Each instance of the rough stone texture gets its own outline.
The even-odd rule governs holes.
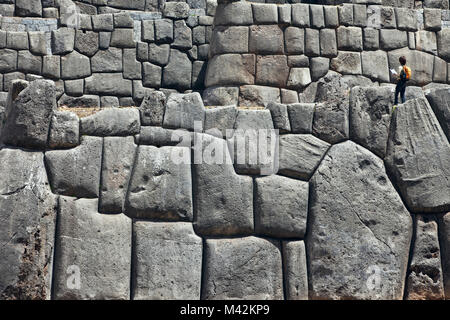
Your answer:
[[[305,234],[308,208],[308,200],[309,188],[308,183],[276,175],[265,177],[255,179],[255,232],[260,235],[278,238],[303,238]]]
[[[134,265],[133,270],[133,300],[165,300],[169,299],[200,300],[200,295],[202,268],[202,239],[195,234],[191,223],[158,223],[139,221],[134,223],[133,236],[135,243],[135,248],[133,252]]]
[[[386,153],[386,149],[388,137],[394,94],[392,88],[388,87],[379,88],[369,87],[355,87],[351,90],[350,101],[350,136],[352,140],[371,151],[383,159]]]
[[[437,33],[437,38],[438,52],[440,57],[448,61],[450,60],[450,49],[448,44],[450,40],[450,28],[445,28]]]
[[[362,73],[361,58],[360,53],[345,51],[339,51],[337,57],[332,59],[330,65],[331,69],[342,74],[358,75]]]
[[[260,85],[264,85],[276,87],[285,87],[288,78],[289,72],[289,68],[287,64],[287,57],[283,55],[268,55],[264,56],[258,56],[257,60],[256,69],[256,78],[255,83]]]
[[[286,52],[289,54],[303,54],[304,52],[305,43],[304,36],[305,38],[304,32],[305,34],[304,29],[290,26],[285,29],[284,33],[285,39],[285,44]]]
[[[122,49],[110,47],[109,49],[105,50],[98,51],[91,59],[91,66],[92,72],[123,72],[122,55]]]
[[[446,135],[448,140],[450,141],[450,88],[443,88],[437,89],[432,90],[426,94],[426,96],[443,130]]]
[[[334,29],[321,29],[320,32],[320,48],[321,56],[328,57],[333,57],[337,56],[338,52],[337,46],[336,33]]]
[[[448,300],[450,297],[450,213],[446,213],[438,219],[439,225],[439,233],[441,248],[440,250],[441,254],[443,274],[445,297]]]
[[[130,295],[131,251],[131,239],[132,223],[130,219],[122,214],[118,215],[106,215],[97,213],[98,199],[78,199],[67,197],[60,197],[59,203],[58,222],[56,236],[54,283],[54,299],[71,300],[128,300]]]
[[[141,125],[146,125],[162,126],[164,117],[166,101],[166,96],[162,92],[154,90],[146,91],[142,102],[139,108],[141,121]]]
[[[306,240],[307,245],[310,298],[315,299],[402,299],[412,230],[412,220],[386,174],[382,160],[358,145],[348,141],[332,147],[327,154],[311,180],[311,191],[308,233]]]
[[[106,95],[123,96],[132,96],[132,81],[123,78],[122,74],[118,73],[96,73],[91,76],[85,79],[85,93],[90,94]]]
[[[341,26],[337,28],[337,42],[339,50],[358,51],[362,51],[363,48],[362,29],[357,27],[349,27]]]
[[[279,173],[290,177],[308,180],[316,169],[324,155],[329,148],[329,144],[309,134],[301,135],[288,134],[280,136]]]
[[[290,132],[291,130],[291,126],[290,124],[287,105],[274,102],[270,102],[267,107],[270,111],[273,122],[274,128],[280,130],[280,132]]]
[[[86,56],[82,55],[76,51],[74,51],[69,54],[61,57],[61,78],[65,80],[77,79],[86,77],[91,75],[90,59]]]
[[[315,57],[310,59],[310,69],[311,79],[312,81],[316,81],[326,75],[329,69],[330,61],[330,59],[323,57]],[[387,63],[387,58],[386,60],[386,65]]]
[[[290,88],[298,90],[303,88],[310,84],[311,82],[311,77],[309,68],[291,68],[290,71],[287,83],[287,87]]]
[[[405,56],[411,69],[413,74],[412,78],[409,82],[409,85],[417,85],[422,86],[432,82],[434,60],[434,56],[430,54],[423,52],[415,50],[410,50],[406,48],[402,49],[396,50],[388,52],[389,67],[396,69],[399,67],[399,56]]]
[[[191,93],[187,94],[172,94],[168,99],[164,116],[163,126],[167,128],[173,128],[175,129],[182,128],[190,130],[194,130],[196,121],[203,125],[205,111],[201,97],[199,93]]]
[[[69,148],[77,146],[79,143],[79,119],[77,115],[69,111],[54,111],[52,116],[49,134],[48,143],[49,148]]]
[[[254,84],[255,66],[255,56],[250,54],[226,54],[215,56],[209,61],[206,73],[205,84],[206,87],[221,85],[219,86],[230,85]]]
[[[264,86],[248,85],[244,85],[239,88],[239,106],[255,107],[256,106],[267,106],[271,102],[280,102],[280,89],[276,88]]]
[[[193,139],[193,133],[186,130],[179,130],[166,129],[159,127],[151,126],[141,127],[141,133],[135,137],[138,144],[143,145],[151,145],[160,147],[163,146],[176,146],[191,147]]]
[[[402,31],[395,29],[382,29],[380,32],[380,45],[381,49],[386,50],[391,50],[400,48],[409,46],[408,45],[408,35],[406,31]]]
[[[448,178],[450,174],[450,164],[448,160],[450,156],[450,145],[426,99],[422,98],[408,101],[395,111],[392,118],[387,149],[386,164],[392,174],[409,209],[414,212],[444,212],[450,210],[450,182]]]
[[[49,151],[45,153],[45,159],[48,171],[49,178],[53,192],[58,194],[82,198],[96,198],[99,194],[102,150],[103,139],[98,137],[90,137],[86,136],[81,138],[81,145],[73,149],[67,150],[61,150]]]
[[[303,27],[308,27],[310,26],[310,22],[309,5],[307,4],[302,4],[294,3],[296,4],[292,4],[292,24],[296,26]]]
[[[57,30],[52,31],[52,54],[66,54],[71,52],[74,50],[75,38],[75,29],[63,27]]]
[[[1,49],[0,52],[0,72],[4,73],[16,70],[17,66],[17,51],[8,49]]]
[[[2,164],[0,168],[0,222],[1,229],[0,236],[0,253],[1,257],[0,270],[0,299],[5,300],[41,300],[50,299],[53,258],[54,232],[56,217],[56,199],[51,193],[48,184],[42,153],[38,152],[29,152],[18,149],[2,148],[0,152],[0,160]]]
[[[195,164],[193,174],[193,190],[195,207],[196,211],[195,215],[194,226],[197,234],[208,236],[224,236],[252,234],[254,225],[253,212],[253,185],[251,177],[240,176],[235,173],[226,141],[209,135],[196,134],[195,135],[196,149],[194,150],[204,156],[200,164],[194,159]]]
[[[16,146],[34,149],[45,149],[47,142],[52,113],[56,108],[56,98],[55,87],[53,82],[45,80],[39,80],[29,83],[21,80],[12,81],[12,87],[9,92],[7,104],[5,110],[5,121],[1,137],[2,141],[6,144]]]
[[[170,45],[166,44],[157,45],[153,43],[152,42],[149,46],[148,51],[148,58],[150,62],[161,66],[166,66],[169,61],[170,49]]]
[[[214,18],[214,26],[225,25],[249,25],[253,23],[253,17],[251,3],[243,1],[239,1],[237,2],[223,3],[219,3],[216,12],[220,12],[222,14],[216,14]]]
[[[283,299],[283,289],[282,264],[279,243],[255,237],[245,237],[247,238],[227,239],[219,239],[221,240],[210,239],[206,240],[205,258],[206,266],[204,273],[202,299],[210,300],[217,299],[274,300],[279,300]]]
[[[17,16],[30,17],[41,17],[42,15],[42,4],[40,0],[16,0],[15,13]]]
[[[104,213],[120,213],[124,212],[124,203],[127,189],[134,162],[136,147],[134,143],[134,137],[130,136],[128,137],[106,137],[104,140],[104,147],[102,160],[101,183],[99,202],[99,212]]]
[[[231,105],[229,106],[224,106],[206,109],[205,112],[205,116],[204,129],[205,133],[211,134],[219,138],[226,137],[227,135],[227,130],[233,130],[236,119],[237,113],[237,109],[235,105]]]
[[[416,235],[413,248],[412,259],[409,268],[409,274],[407,279],[406,300],[432,300],[445,299],[444,290],[442,269],[437,222],[431,217],[424,215],[416,215]]]
[[[304,241],[287,241],[282,243],[283,261],[284,277],[284,281],[287,300],[308,300],[308,286],[306,252]]]
[[[295,103],[287,106],[290,121],[291,129],[292,133],[301,133],[305,134],[312,133],[313,117],[314,116],[315,104],[309,103]]]
[[[211,42],[210,51],[211,57],[218,54],[229,53],[248,53],[248,46],[249,32],[248,27],[242,26],[233,26],[227,27],[219,26],[214,28],[212,37]]]
[[[77,29],[75,39],[75,49],[79,51],[82,54],[90,57],[94,55],[98,51],[99,47],[99,38],[98,33],[90,31],[81,32],[83,31]]]
[[[282,54],[284,50],[283,36],[283,32],[278,25],[254,25],[250,26],[249,45],[249,52],[253,53],[262,54]]]
[[[151,146],[139,146],[126,200],[125,205],[125,213],[134,218],[148,218],[166,221],[192,221],[193,214],[192,197],[191,171],[190,160],[190,149],[182,147],[168,147],[158,148]]]
[[[203,101],[206,106],[219,106],[236,105],[238,104],[239,88],[235,87],[209,87],[204,90],[202,94],[203,94]]]
[[[80,131],[82,135],[97,136],[130,136],[139,133],[140,129],[140,116],[138,108],[107,108],[90,116],[82,118],[80,122]]]
[[[361,56],[362,64],[362,73],[363,75],[376,81],[385,82],[390,82],[389,72],[388,57],[386,52],[380,50],[374,51],[362,52]]]
[[[182,90],[190,89],[191,85],[192,64],[187,55],[184,53],[175,49],[170,49],[170,59],[168,64],[164,67],[163,72],[163,85],[170,88],[174,88]]]

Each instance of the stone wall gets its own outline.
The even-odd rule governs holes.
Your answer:
[[[344,75],[363,76],[371,80],[378,85],[388,84],[394,81],[390,69],[399,69],[398,57],[405,55],[413,75],[409,84],[423,86],[432,82],[450,83],[448,44],[450,40],[450,30],[447,26],[447,12],[436,9],[411,9],[387,7],[374,5],[346,4],[342,6],[328,6],[301,4],[258,4],[246,2],[219,3],[216,15],[211,43],[210,56],[205,82],[207,89],[205,94],[212,102],[221,103],[220,98],[214,99],[217,91],[227,90],[234,93],[233,99],[225,103],[237,103],[239,90],[239,105],[261,105],[271,101],[296,102],[296,92],[305,92],[311,96],[309,91],[316,86],[316,82],[331,70]],[[313,102],[310,97],[304,97],[305,102]]]
[[[344,78],[329,76],[330,87],[320,86],[322,92],[335,101],[333,109],[347,107],[347,118],[326,114],[321,104],[270,104],[268,109],[242,109],[235,106],[205,108],[199,93],[173,94],[167,99],[161,91],[148,92],[140,108],[107,108],[81,119],[75,113],[56,109],[56,86],[48,80],[13,81],[0,137],[4,145],[0,150],[0,253],[0,298],[5,299],[387,299],[442,299],[449,294],[449,241],[450,177],[447,113],[450,90],[446,85],[423,91],[408,92],[410,100],[397,108],[391,117],[392,88],[354,87],[346,100]],[[239,146],[239,137],[251,138],[251,129],[274,133],[278,144],[270,149],[268,162],[250,160],[257,141]],[[330,115],[351,137],[330,139],[338,129],[325,124]],[[239,157],[248,152],[249,157],[240,162]],[[338,92],[332,90],[338,82],[341,86]]]

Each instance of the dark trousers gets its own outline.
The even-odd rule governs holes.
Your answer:
[[[396,86],[395,95],[395,100],[394,105],[397,105],[398,103],[398,96],[400,93],[402,103],[405,103],[406,99],[405,98],[406,82],[402,81],[399,81]]]

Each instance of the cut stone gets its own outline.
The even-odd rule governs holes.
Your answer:
[[[82,135],[97,136],[105,137],[108,136],[130,136],[139,133],[140,129],[140,116],[138,108],[106,108],[90,116],[82,118],[80,122],[80,131]]]
[[[164,116],[163,126],[167,128],[195,130],[196,121],[203,126],[205,109],[200,94],[196,92],[195,93],[181,94],[172,94],[168,99]]]
[[[286,300],[308,300],[308,279],[307,270],[306,251],[304,241],[287,241],[282,243],[283,258],[284,280],[286,291]]]

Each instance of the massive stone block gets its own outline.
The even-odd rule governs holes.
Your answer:
[[[201,235],[220,236],[238,235],[249,234],[253,232],[254,221],[253,216],[253,187],[252,178],[237,175],[234,170],[231,158],[229,154],[226,141],[209,135],[195,133],[195,154],[201,159],[194,159],[193,183],[194,199],[196,211],[194,226],[197,233]]]
[[[228,53],[248,53],[248,46],[249,32],[248,27],[242,26],[236,26],[226,27],[218,26],[214,28],[213,33],[211,40],[210,52],[211,56],[219,54]]]
[[[225,54],[223,55],[214,56],[208,63],[207,72],[206,70],[205,86],[208,87],[218,85],[231,85],[254,84],[255,66],[255,55],[251,54]]]
[[[274,128],[280,130],[280,132],[289,132],[291,131],[291,127],[289,119],[288,108],[287,104],[282,104],[274,102],[272,102],[268,104],[266,108],[270,111],[273,122],[273,124]]]
[[[99,194],[101,165],[103,138],[97,137],[90,137],[86,136],[81,138],[81,145],[73,149],[67,150],[56,150],[46,152],[45,157],[50,182],[54,193],[81,198],[96,198]]]
[[[374,153],[380,157],[384,158],[386,151],[394,94],[393,88],[385,87],[380,88],[374,87],[355,87],[351,89],[350,102],[350,136],[353,141],[361,145]]]
[[[163,85],[168,87],[172,87],[177,89],[184,90],[190,89],[191,85],[192,64],[187,55],[184,53],[175,49],[170,49],[170,59],[168,64],[164,67],[163,72]]]
[[[244,1],[237,1],[239,2],[221,3],[218,5],[216,10],[216,14],[214,18],[214,26],[227,25],[249,25],[253,23],[253,14],[251,5],[252,4]]]
[[[1,139],[5,144],[34,149],[45,149],[47,142],[50,124],[52,115],[56,108],[56,91],[55,86],[52,81],[44,80],[37,80],[30,83],[19,80],[12,82],[12,86],[9,92],[8,98],[5,110],[5,119]]]
[[[367,77],[372,79],[375,81],[386,82],[386,83],[390,81],[389,72],[388,57],[386,52],[379,50],[377,51],[370,51],[362,52],[361,56],[362,64],[362,74]]]
[[[450,297],[450,213],[446,213],[438,219],[439,225],[439,236],[441,247],[440,249],[442,261],[443,274],[445,297],[448,300]]]
[[[257,234],[277,238],[303,238],[305,234],[308,208],[308,200],[309,188],[308,183],[276,175],[266,177],[256,178],[254,187],[255,189],[255,230]]]
[[[97,136],[130,136],[139,133],[140,129],[140,114],[138,108],[107,108],[90,116],[82,118],[80,122],[80,132],[82,135]]]
[[[124,215],[106,215],[97,213],[98,199],[78,199],[60,196],[59,203],[58,222],[56,238],[54,278],[54,299],[73,300],[128,300],[130,295],[131,251],[131,243],[132,221]]]
[[[160,223],[138,221],[134,223],[133,234],[135,245],[133,261],[133,291],[132,298],[136,300],[154,300],[167,299],[200,300],[200,295],[202,268],[202,239],[196,235],[190,223]]]
[[[71,112],[67,111],[54,111],[52,117],[48,140],[48,146],[51,148],[69,148],[77,146],[79,143],[79,119],[77,115]]]
[[[235,122],[238,110],[234,104],[229,106],[224,106],[206,109],[205,114],[204,131],[208,133],[216,136],[219,138],[226,137],[227,133],[227,129],[231,131],[234,127]],[[212,132],[213,129],[216,132]]]
[[[199,93],[190,93],[188,94],[173,94],[169,96],[165,110],[163,126],[166,128],[182,129],[194,130],[196,124],[203,126],[205,109],[201,97]]]
[[[287,57],[283,55],[268,55],[264,56],[258,56],[257,61],[256,70],[256,84],[277,87],[286,87],[286,83],[288,78],[289,72],[289,68],[287,62]]]
[[[285,29],[284,33],[285,39],[285,43],[286,53],[291,54],[302,54],[304,53],[305,43],[305,35],[304,29],[290,26]]]
[[[409,50],[407,47],[402,49],[395,50],[388,52],[389,68],[391,69],[395,69],[397,70],[400,65],[399,62],[399,56],[405,56],[407,60],[408,64],[412,71],[412,77],[410,81],[409,80],[409,85],[416,85],[423,86],[433,81],[432,80],[434,63],[434,56],[425,52],[414,50]]]
[[[151,146],[139,146],[137,153],[135,164],[131,178],[125,204],[125,213],[129,216],[135,218],[148,218],[166,221],[192,221],[193,214],[192,195],[191,170],[190,159],[191,157],[189,148],[181,147],[166,147],[158,148]]]
[[[283,54],[284,50],[283,32],[278,25],[254,25],[250,26],[249,45],[249,52],[253,53],[262,54]]]
[[[430,106],[425,98],[406,101],[392,116],[387,149],[386,162],[388,168],[392,174],[406,203],[412,212],[444,212],[450,210],[450,166],[450,145]]]
[[[96,73],[91,76],[85,79],[85,90],[87,94],[109,95],[118,96],[132,96],[132,81],[123,78],[122,74],[118,73]]]
[[[308,278],[307,271],[306,250],[304,241],[282,241],[284,278],[286,297],[287,300],[308,300]]]
[[[310,299],[402,299],[412,230],[412,221],[408,212],[386,174],[382,160],[353,142],[348,141],[332,147],[327,154],[311,180],[310,212],[308,217],[309,225],[306,242],[307,246]]]
[[[425,215],[416,215],[416,236],[413,249],[412,258],[409,268],[410,272],[407,279],[406,300],[433,300],[444,299],[444,290],[442,269],[437,222],[433,219]]]
[[[141,125],[147,125],[162,126],[164,117],[166,102],[166,96],[160,91],[153,90],[151,91],[146,91],[145,95],[139,108],[141,120]]]
[[[330,146],[329,144],[309,134],[301,135],[288,134],[280,136],[279,170],[279,173],[291,177],[309,180],[314,171],[317,167]]]
[[[65,80],[77,79],[86,77],[91,75],[91,67],[89,58],[81,54],[76,51],[71,52],[71,53],[61,57],[61,78]]]
[[[1,49],[0,52],[0,72],[4,73],[14,71],[17,69],[17,51],[8,49]]]
[[[443,88],[441,89],[433,89],[429,92],[425,94],[440,124],[449,141],[450,141],[450,88]]]
[[[255,237],[245,237],[247,238],[225,239],[210,239],[206,240],[205,261],[205,268],[204,273],[202,299],[211,300],[215,299],[278,300],[283,299],[283,287],[281,254],[279,246],[279,243]]]
[[[239,87],[239,106],[248,107],[266,107],[269,103],[274,102],[280,102],[280,89],[276,88],[264,86],[252,85],[246,85]]]
[[[38,152],[29,152],[18,149],[3,148],[0,152],[0,177],[0,254],[1,258],[0,265],[0,297],[3,301],[7,299],[22,300],[39,300],[50,299],[53,258],[54,235],[56,216],[56,199],[51,193],[48,184],[42,153]]]
[[[136,147],[134,143],[134,137],[130,136],[128,137],[106,137],[104,140],[104,148],[102,161],[101,182],[101,186],[99,198],[99,212],[104,213],[123,213],[125,198],[132,169],[134,164]]]
[[[101,72],[123,72],[122,55],[122,49],[118,48],[110,47],[109,49],[105,50],[98,51],[91,59],[91,66],[92,72],[100,73]]]
[[[331,69],[342,74],[358,75],[362,74],[361,57],[360,53],[354,52],[343,51],[339,51],[337,57],[332,59],[330,65]]]

